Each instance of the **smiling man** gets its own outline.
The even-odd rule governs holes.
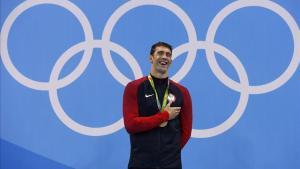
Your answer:
[[[182,169],[181,156],[181,151],[191,136],[192,122],[192,104],[190,95],[187,89],[181,85],[169,79],[168,70],[172,62],[172,46],[164,42],[156,42],[151,48],[149,59],[150,63],[152,64],[150,74],[146,76],[128,83],[125,89],[123,97],[123,112],[125,127],[130,136],[130,141],[131,147],[130,158],[128,166],[129,169]]]

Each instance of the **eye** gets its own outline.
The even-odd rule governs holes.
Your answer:
[[[164,55],[168,56],[166,57],[171,57],[172,55],[172,53],[168,52],[161,51],[157,51],[156,54],[161,57]]]
[[[164,51],[159,51],[158,50],[157,55],[162,56],[164,55]]]
[[[172,55],[170,52],[166,52],[166,56],[169,57],[173,56]]]

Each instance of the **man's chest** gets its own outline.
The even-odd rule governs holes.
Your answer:
[[[139,112],[140,116],[149,116],[157,113],[161,111],[157,102],[157,98],[161,104],[159,105],[163,105],[163,100],[166,88],[167,89],[168,89],[167,93],[168,95],[172,95],[174,96],[174,100],[172,104],[170,105],[173,107],[182,107],[183,105],[183,96],[181,92],[176,86],[171,83],[170,83],[168,88],[166,87],[162,90],[157,90],[155,94],[154,90],[148,82],[145,82],[139,87],[138,92],[138,102]],[[167,100],[166,104],[168,103],[170,99],[165,99]],[[158,94],[158,97],[156,97],[156,93]]]

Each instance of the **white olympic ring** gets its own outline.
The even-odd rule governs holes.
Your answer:
[[[243,66],[235,55],[223,46],[213,43],[198,41],[197,43],[191,44],[184,44],[179,47],[178,46],[178,51],[174,51],[175,56],[177,56],[185,52],[185,49],[193,48],[200,49],[209,49],[207,48],[213,49],[223,56],[230,62],[232,63],[234,67],[237,71],[239,78],[241,82],[241,86],[245,89],[246,89],[249,84],[247,74]],[[249,95],[247,91],[246,90],[241,90],[241,94],[240,97],[239,102],[235,110],[229,118],[219,125],[215,127],[208,129],[203,129],[201,130],[197,129],[193,129],[192,134],[193,137],[200,138],[205,138],[214,136],[220,134],[224,132],[230,128],[237,122],[244,112],[245,109],[248,101],[248,97]]]
[[[114,51],[118,54],[124,58],[134,71],[135,78],[138,78],[142,73],[138,66],[138,64],[133,57],[127,50],[116,44],[111,42],[103,41],[99,40],[95,40],[91,42],[93,43],[87,42],[82,42],[75,45],[68,49],[58,60],[53,68],[50,77],[50,81],[49,79],[50,84],[57,84],[60,73],[63,67],[75,54],[89,47],[98,48],[102,48],[105,46]],[[77,123],[68,116],[63,109],[60,103],[58,97],[57,92],[58,86],[52,86],[49,90],[49,97],[53,108],[56,114],[61,121],[71,129],[79,133],[89,135],[91,136],[106,135],[117,131],[123,127],[123,120],[122,118],[113,124],[106,127],[101,127],[97,128],[91,127],[87,127]]]
[[[143,74],[135,58],[124,48],[117,44],[110,41],[110,38],[113,28],[117,22],[125,13],[134,8],[146,5],[154,5],[162,7],[171,11],[181,20],[187,32],[188,38],[188,42],[179,46],[173,50],[174,59],[188,51],[187,57],[183,65],[175,75],[171,78],[176,81],[181,81],[190,70],[196,57],[197,50],[202,49],[206,50],[206,56],[210,67],[217,78],[225,85],[233,90],[240,92],[240,98],[237,106],[231,116],[219,125],[208,129],[193,129],[192,133],[192,137],[199,138],[205,138],[215,136],[223,133],[235,125],[245,111],[248,102],[249,94],[260,94],[272,91],[278,88],[287,82],[295,72],[299,65],[300,61],[300,32],[297,24],[293,17],[286,10],[276,3],[269,0],[262,1],[242,0],[235,1],[225,7],[215,16],[208,29],[206,41],[198,41],[194,25],[186,13],[181,8],[171,1],[165,0],[158,1],[154,0],[134,0],[126,2],[113,13],[105,25],[102,35],[102,40],[97,40],[93,38],[93,33],[89,21],[82,11],[75,5],[69,1],[65,0],[27,0],[16,7],[9,15],[6,19],[1,30],[1,58],[4,65],[10,74],[16,81],[29,88],[48,91],[51,104],[58,118],[69,128],[78,133],[91,136],[100,136],[114,133],[124,127],[122,118],[116,122],[105,127],[88,127],[80,124],[71,119],[63,109],[59,101],[57,93],[57,89],[65,87],[77,79],[85,70],[90,61],[92,54],[94,48],[101,48],[104,62],[108,70],[115,79],[124,86],[131,80],[122,74],[113,62],[110,52],[112,50],[121,56],[129,65],[133,71],[135,78],[140,78]],[[223,46],[214,42],[214,38],[217,30],[222,21],[230,14],[239,9],[250,6],[254,6],[266,8],[278,14],[287,24],[292,32],[294,45],[294,51],[292,59],[286,70],[276,79],[264,85],[250,86],[247,74],[243,66],[236,55]],[[9,55],[7,44],[9,32],[15,20],[26,10],[34,6],[43,4],[50,4],[62,7],[70,11],[79,21],[83,29],[86,40],[71,47],[59,57],[52,70],[50,77],[49,82],[41,82],[30,79],[19,72],[12,62]],[[237,72],[240,83],[233,80],[224,73],[218,64],[215,57],[214,52],[217,52],[226,58],[233,66]],[[59,80],[59,75],[63,67],[74,55],[83,50],[84,52],[83,57],[78,65],[70,74]]]
[[[59,6],[63,7],[71,12],[79,21],[83,28],[86,41],[90,41],[93,40],[93,34],[92,29],[87,18],[81,10],[77,6],[66,0],[50,0],[52,1],[44,0],[29,0],[22,3],[13,10],[9,15],[5,21],[2,28],[1,33],[1,57],[4,65],[12,77],[20,83],[29,88],[40,90],[49,90],[50,84],[46,82],[40,82],[32,80],[28,78],[21,74],[13,64],[10,58],[7,45],[8,36],[12,25],[19,15],[20,15],[26,10],[34,6],[44,4],[50,4]],[[64,78],[65,79],[60,80],[62,85],[61,88],[67,85],[78,78],[84,70],[88,63],[88,61],[84,62],[85,60],[89,60],[92,55],[92,48],[87,48],[78,67],[76,67],[74,71]]]
[[[208,29],[207,36],[207,42],[213,43],[214,39],[217,29],[221,23],[228,15],[237,10],[244,7],[253,6],[257,6],[265,8],[271,10],[283,18],[288,25],[292,33],[294,42],[294,50],[293,57],[288,67],[277,79],[273,81],[263,85],[253,86],[248,86],[246,90],[252,94],[260,94],[264,93],[269,92],[278,88],[287,82],[292,76],[296,70],[300,62],[300,33],[296,22],[290,14],[283,8],[279,5],[271,1],[260,1],[242,0],[240,1],[236,1],[228,5],[221,10],[215,17],[211,23]],[[214,72],[214,73],[225,85],[230,88],[237,91],[242,91],[241,86],[235,81],[229,78],[221,69],[216,60],[214,56],[214,52],[211,50],[205,50],[208,57],[208,62],[210,67]]]
[[[102,40],[106,41],[110,41],[110,38],[113,28],[122,15],[123,15],[130,10],[140,6],[149,5],[153,5],[162,7],[171,11],[181,20],[185,27],[187,31],[188,38],[190,43],[193,43],[197,41],[196,31],[192,22],[186,13],[178,6],[170,1],[166,0],[159,1],[149,0],[141,0],[143,1],[136,0],[132,0],[134,1],[129,1],[118,8],[111,16],[107,22],[104,28],[102,36]],[[190,49],[183,65],[176,74],[171,77],[174,81],[180,81],[188,73],[192,66],[195,59],[197,50],[193,49]],[[130,81],[123,75],[113,63],[109,50],[103,47],[102,52],[103,56],[107,56],[104,61],[109,65],[110,69],[116,71],[114,76],[118,81],[120,80],[123,85]],[[183,69],[185,65],[187,68]]]

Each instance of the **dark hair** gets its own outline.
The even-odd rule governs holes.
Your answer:
[[[156,47],[161,46],[171,49],[170,50],[172,54],[172,46],[170,44],[163,42],[158,42],[154,44],[153,44],[151,48],[150,55],[153,55],[155,51]]]

